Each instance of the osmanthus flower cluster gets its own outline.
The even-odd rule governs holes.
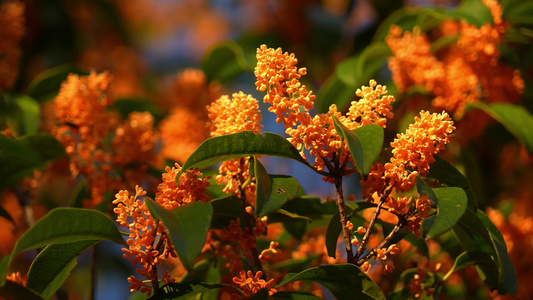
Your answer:
[[[330,161],[337,159],[345,169],[351,157],[345,145],[341,145],[341,140],[333,125],[333,117],[335,117],[348,128],[352,130],[371,123],[386,128],[386,119],[393,116],[391,103],[394,101],[394,97],[389,95],[385,86],[377,85],[376,81],[371,80],[368,87],[364,86],[356,91],[356,95],[362,99],[358,101],[353,101],[346,116],[342,116],[335,105],[330,106],[328,113],[312,116],[308,113],[314,106],[313,101],[315,97],[300,81],[301,76],[306,74],[306,68],[296,69],[297,60],[293,54],[283,53],[281,48],[275,49],[262,45],[257,51],[257,56],[258,63],[254,71],[257,78],[256,86],[259,91],[267,91],[263,101],[270,104],[269,111],[276,113],[277,117],[276,121],[283,124],[286,128],[286,133],[290,136],[289,140],[301,153],[305,159],[304,149],[309,149],[309,153],[315,157],[314,166],[321,172],[326,166],[331,173],[339,166],[331,166]],[[341,157],[336,157],[338,151]],[[331,181],[331,177],[324,179]]]
[[[135,270],[138,274],[145,277],[148,282],[138,279],[134,276],[130,276],[127,281],[131,283],[130,290],[143,292],[150,296],[153,290],[157,290],[159,286],[158,268],[165,260],[176,259],[177,255],[165,229],[161,222],[156,222],[151,215],[145,200],[146,191],[137,185],[135,196],[131,196],[127,190],[122,190],[117,193],[113,202],[116,206],[113,211],[117,214],[117,222],[130,231],[127,242],[130,247],[121,249],[124,253],[123,257],[131,261],[132,265],[141,265]],[[209,184],[198,170],[190,170],[182,173],[176,185],[176,176],[182,168],[177,164],[171,168],[167,166],[162,177],[162,181],[158,186],[155,201],[166,209],[171,209],[189,203],[199,201],[204,203],[211,200],[206,194],[206,188]],[[176,281],[169,270],[165,270],[162,280],[165,284]]]
[[[469,24],[465,21],[457,21],[449,19],[444,20],[434,31],[436,38],[449,38],[458,37],[456,42],[445,46],[436,51],[432,50],[430,35],[422,32],[418,28],[414,28],[412,32],[407,31],[403,32],[398,26],[391,26],[386,42],[393,54],[388,61],[394,82],[401,93],[413,85],[423,86],[432,96],[432,105],[437,109],[443,109],[459,117],[463,116],[466,105],[480,101],[489,103],[503,101],[512,103],[518,100],[524,88],[524,83],[519,70],[514,70],[500,61],[501,55],[499,47],[509,25],[502,19],[502,10],[500,4],[494,0],[481,1],[489,8],[493,19],[493,24],[485,24],[480,27]],[[485,126],[489,120],[484,114],[475,115],[475,120],[468,121],[464,128],[469,128],[462,133],[467,140],[477,135]]]
[[[66,152],[69,157],[70,171],[74,178],[81,176],[87,179],[91,191],[90,199],[84,203],[86,207],[94,207],[101,203],[105,192],[109,190],[116,191],[131,182],[136,182],[145,177],[146,166],[155,159],[155,148],[159,138],[153,127],[155,121],[150,113],[132,112],[126,120],[122,121],[119,115],[108,109],[114,101],[112,93],[112,76],[106,72],[98,74],[92,71],[88,76],[82,76],[70,74],[62,84],[59,92],[54,101],[55,116],[57,124],[52,130],[53,135],[64,147]],[[141,170],[125,168],[130,163],[140,164]],[[105,144],[109,138],[110,145]]]

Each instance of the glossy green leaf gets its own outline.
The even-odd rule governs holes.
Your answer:
[[[244,294],[241,290],[232,285],[224,284],[210,284],[202,282],[194,281],[187,282],[180,282],[170,283],[162,286],[152,297],[148,298],[150,300],[165,300],[172,299],[177,300],[194,299],[194,296],[214,289],[225,288],[229,288],[235,290],[236,293]]]
[[[287,291],[279,291],[272,296],[273,299],[278,300],[276,299],[285,300],[318,300],[323,299],[313,294],[301,292]]]
[[[351,86],[342,81],[338,76],[334,73],[324,82],[319,91],[317,95],[315,103],[318,113],[326,113],[329,111],[329,107],[334,103],[337,107],[339,111],[340,111],[347,107],[350,102],[356,98],[355,92],[358,86]]]
[[[0,287],[0,299],[14,299],[35,300],[39,300],[44,298],[34,292],[28,288],[18,284],[10,281],[6,281],[4,285]]]
[[[366,175],[380,154],[383,143],[384,132],[382,128],[375,124],[369,124],[356,129],[352,131],[345,126],[335,117],[333,117],[334,126],[338,134],[346,141],[351,154],[357,168],[361,174]]]
[[[88,240],[70,243],[49,245],[42,250],[32,263],[28,272],[28,276],[27,287],[41,294],[44,299],[50,299],[63,284],[70,274],[72,270],[77,263],[77,259],[80,253],[98,243],[99,241]]]
[[[470,24],[480,27],[485,24],[493,24],[493,18],[489,8],[479,0],[463,0],[457,8],[453,11],[449,13],[451,17],[452,16],[466,21]]]
[[[429,175],[434,178],[438,180],[441,185],[445,185],[451,187],[458,187],[464,190],[467,196],[468,200],[468,209],[473,211],[477,211],[477,203],[473,192],[468,181],[465,176],[452,165],[448,162],[439,156],[435,156],[435,162],[430,166]]]
[[[0,269],[0,284],[3,277],[4,278],[12,259],[19,253],[26,250],[38,248],[53,244],[58,244],[71,243],[85,241],[95,241],[108,240],[126,246],[127,245],[113,221],[104,214],[96,210],[73,208],[57,208],[52,210],[39,220],[20,237],[15,244],[11,253],[11,259],[3,269]]]
[[[533,117],[530,112],[526,110],[523,106],[500,102],[495,103],[486,104],[478,103],[472,106],[481,109],[499,122],[522,143],[524,144],[529,154],[533,154],[533,129]]]
[[[0,178],[3,178],[0,182],[0,191],[17,183],[24,178],[32,174],[34,170],[42,168],[49,162],[59,158],[65,154],[62,145],[55,139],[51,136],[46,134],[33,134],[14,139],[10,139],[0,134]]]
[[[240,219],[241,224],[245,224],[244,219],[243,207],[240,198],[235,196],[226,196],[228,197],[213,200],[209,202],[213,208],[213,214],[211,226],[214,228],[223,228],[228,226],[231,220]]]
[[[236,43],[232,41],[228,41],[217,45],[207,52],[207,53],[202,60],[201,64],[201,68],[206,75],[208,81],[217,80],[222,83],[232,79],[244,72],[253,70],[253,67],[249,65],[246,59],[242,48]]]
[[[147,198],[146,202],[152,216],[157,220],[161,221],[167,230],[171,241],[183,265],[189,270],[193,268],[196,258],[201,251],[205,243],[213,212],[212,205],[199,202],[194,202],[177,207],[171,211],[164,208],[153,200]]]
[[[64,65],[56,67],[47,70],[37,75],[27,88],[26,93],[27,94],[39,102],[43,102],[47,100],[51,99],[55,97],[59,91],[62,82],[66,80],[68,75],[72,73],[80,75],[89,75],[89,73],[75,66],[71,65]]]
[[[446,187],[444,188],[435,188],[433,190],[438,200],[438,211],[436,216],[433,216],[423,222],[422,227],[423,236],[427,239],[432,239],[450,230],[459,220],[467,209],[467,197],[465,193],[462,189],[455,187]]]
[[[313,166],[306,162],[295,147],[286,139],[279,135],[265,131],[264,135],[254,134],[251,130],[207,139],[195,150],[183,165],[181,172],[195,168],[203,169],[218,163],[243,157],[258,155],[274,156],[288,158],[298,161],[314,170]],[[179,181],[179,175],[175,178]]]
[[[271,189],[267,199],[265,203],[260,207],[256,207],[259,211],[259,217],[267,215],[279,209],[288,201],[293,200],[302,188],[299,184],[296,178],[290,176],[278,175],[270,175],[271,185]]]
[[[255,177],[256,185],[256,210],[255,208],[256,217],[265,216],[261,215],[263,208],[267,202],[271,193],[272,189],[272,182],[270,177],[266,170],[260,161],[255,157],[253,159],[253,176]],[[279,205],[281,206],[275,208],[274,210],[282,206],[283,204]]]
[[[310,281],[318,283],[325,287],[338,299],[386,299],[378,285],[374,282],[362,271],[357,266],[350,264],[338,264],[336,265],[331,265],[315,267],[296,274],[292,273],[288,273],[285,277],[276,287],[284,286],[284,284],[296,281]]]

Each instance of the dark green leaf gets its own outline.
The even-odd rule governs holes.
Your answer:
[[[416,179],[416,185],[418,193],[427,195],[429,198],[434,204],[438,204],[438,200],[437,196],[432,188],[419,176],[417,176]]]
[[[437,188],[433,190],[438,200],[438,211],[436,216],[433,216],[423,222],[422,226],[423,236],[427,239],[431,239],[450,230],[458,221],[464,213],[467,207],[467,197],[465,193],[462,189],[455,187],[447,187],[443,188]]]
[[[435,156],[435,162],[431,166],[429,171],[429,175],[438,180],[440,184],[446,185],[450,187],[458,187],[464,190],[467,196],[468,200],[468,209],[473,211],[477,211],[477,203],[473,192],[468,181],[463,174],[459,171],[452,165],[448,162],[438,156]]]
[[[381,23],[376,31],[372,41],[384,41],[386,36],[389,34],[390,27],[393,25],[398,26],[404,30],[412,30],[415,25],[420,12],[418,8],[409,7],[405,7],[396,11],[390,15]]]
[[[283,206],[286,202],[295,198],[298,193],[302,190],[296,178],[290,176],[278,175],[270,175],[271,187],[270,193],[267,200],[259,209],[259,205],[257,208],[259,211],[259,217],[267,215],[277,210]]]
[[[342,225],[340,219],[340,214],[338,213],[331,218],[327,228],[325,240],[326,248],[328,255],[333,258],[336,258],[337,241],[342,231]]]
[[[261,217],[267,214],[261,214],[264,206],[269,199],[272,189],[272,182],[266,170],[259,160],[254,156],[253,166],[254,170],[253,170],[256,183],[256,217]],[[283,203],[274,209],[275,210],[283,205]]]
[[[213,289],[226,288],[231,288],[235,290],[235,292],[239,292],[243,294],[241,290],[232,285],[224,284],[210,284],[202,282],[194,281],[190,281],[186,282],[180,282],[170,283],[162,286],[152,297],[148,298],[150,300],[166,300],[173,299],[178,300],[193,299],[195,295],[209,291]]]
[[[455,259],[454,264],[447,274],[446,274],[444,278],[448,278],[452,273],[459,270],[471,265],[479,265],[484,264],[489,266],[493,265],[492,257],[488,254],[484,252],[480,251],[470,252],[466,251],[462,253]]]
[[[517,0],[510,0],[506,1],[502,1],[502,18],[512,24],[516,24],[533,25],[533,18],[530,17],[533,15],[533,2],[529,1]]]
[[[360,173],[364,175],[368,174],[371,167],[378,158],[383,142],[384,132],[382,128],[375,124],[368,124],[352,131],[345,126],[335,117],[333,117],[333,122],[337,132],[347,143],[347,144],[356,166]]]
[[[306,220],[296,219],[298,220],[287,221],[283,223],[284,227],[291,236],[300,241],[305,233],[307,227],[308,221]]]
[[[0,286],[0,298],[5,299],[14,299],[35,300],[39,300],[43,298],[34,292],[30,290],[30,289],[16,283],[10,281],[6,281],[6,283],[2,286]]]
[[[222,83],[232,79],[244,72],[253,70],[252,66],[249,65],[246,59],[242,48],[236,43],[232,41],[228,41],[217,45],[209,51],[207,53],[202,60],[201,67],[207,77],[208,81],[217,80]]]
[[[256,293],[252,295],[249,299],[250,300],[268,300],[269,298],[269,294],[267,289],[263,288],[264,289],[261,289]]]
[[[405,287],[400,289],[399,289],[392,292],[386,295],[386,299],[389,300],[402,300],[411,298],[414,295],[410,293],[410,289],[409,287]]]
[[[450,16],[464,20],[473,25],[480,27],[485,24],[493,24],[493,18],[489,8],[479,0],[463,0],[457,9],[449,13]]]
[[[321,257],[321,254],[312,254],[314,255],[309,255],[308,257],[297,259],[288,259],[284,261],[277,263],[275,263],[272,267],[273,269],[278,270],[283,273],[289,272],[293,273],[302,271],[304,268],[309,266],[309,264]]]
[[[125,242],[113,221],[104,214],[98,211],[94,210],[74,208],[57,208],[52,210],[38,221],[31,227],[18,239],[13,248],[11,255],[11,260],[18,254],[23,251],[43,247],[52,244],[58,244],[71,243],[83,241],[95,241],[108,240],[122,245],[127,246]],[[10,263],[4,269],[0,269],[0,284],[3,277],[4,278]]]
[[[323,299],[313,294],[300,292],[286,291],[279,291],[272,296],[274,300],[278,299],[287,300],[316,300]]]
[[[374,42],[366,47],[361,54],[357,66],[356,72],[356,76],[360,83],[355,86],[366,85],[373,76],[379,71],[386,61],[386,58],[393,55],[389,47],[383,42]]]
[[[24,178],[32,174],[34,170],[42,168],[49,162],[64,156],[64,150],[61,144],[51,136],[46,134],[33,134],[14,139],[10,139],[0,134],[0,177],[2,180],[0,183],[0,191],[17,183]]]
[[[533,128],[533,116],[524,107],[507,103],[499,103],[494,103],[486,104],[478,103],[472,106],[474,106],[481,109],[499,122],[522,143],[524,144],[529,154],[533,154],[533,131],[529,129]]]
[[[114,101],[111,108],[117,109],[121,115],[123,119],[127,119],[129,115],[133,112],[149,112],[157,122],[163,119],[165,115],[165,112],[162,107],[151,101],[146,99],[140,98],[122,98]]]
[[[357,86],[350,86],[348,85],[338,78],[336,74],[334,73],[327,79],[321,87],[315,101],[318,114],[319,113],[326,113],[329,111],[329,107],[334,103],[337,107],[339,111],[340,111],[347,107],[352,100],[356,98],[355,92]]]
[[[99,241],[86,240],[72,243],[50,245],[41,251],[32,263],[28,272],[28,276],[27,287],[41,294],[44,299],[50,299],[63,284],[70,274],[71,271],[77,263],[77,259],[80,253],[98,243]]]
[[[26,93],[27,94],[39,102],[43,102],[52,98],[56,96],[61,86],[62,82],[66,80],[68,75],[72,73],[80,75],[89,75],[89,72],[84,71],[79,68],[72,65],[64,65],[56,67],[47,70],[37,75],[27,88]]]
[[[146,198],[147,205],[154,219],[160,220],[167,230],[171,241],[183,265],[189,270],[193,268],[196,258],[201,251],[205,243],[213,212],[213,208],[210,204],[206,204],[199,202],[195,202],[183,205],[173,209],[172,211],[167,210],[153,200]]]
[[[241,220],[241,224],[245,224],[244,221],[243,207],[240,198],[235,196],[226,196],[228,197],[213,200],[209,202],[213,208],[213,215],[211,227],[216,228],[223,228],[228,226],[231,220],[239,219]]]
[[[183,166],[181,172],[194,168],[203,169],[218,163],[243,157],[259,155],[275,156],[293,159],[306,165],[314,170],[314,168],[304,160],[295,147],[283,137],[273,133],[265,132],[264,135],[255,134],[251,131],[245,131],[243,132],[210,138],[204,141],[187,160]],[[179,181],[179,175],[175,178]]]
[[[89,198],[89,196],[86,189],[87,187],[87,180],[83,179],[76,185],[71,194],[69,203],[71,207],[82,208],[83,206],[83,200]]]
[[[386,299],[381,290],[363,271],[356,266],[351,264],[338,264],[333,265],[314,267],[297,274],[291,273],[287,274],[283,280],[276,287],[282,286],[287,283],[302,280],[316,282],[327,288],[337,299]]]
[[[330,215],[334,214],[338,212],[338,208],[334,202],[329,203],[321,202],[319,198],[310,196],[302,196],[286,202],[282,208],[287,211],[293,213],[304,216],[314,219],[324,215]]]

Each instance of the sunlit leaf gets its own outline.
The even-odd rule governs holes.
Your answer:
[[[254,134],[251,130],[207,139],[194,151],[184,164],[181,171],[183,172],[189,169],[196,168],[203,169],[221,162],[248,156],[261,155],[282,157],[292,159],[302,163],[314,170],[314,168],[304,160],[296,148],[286,139],[279,135],[265,131],[264,135]],[[175,179],[179,180],[178,175]]]
[[[467,208],[467,197],[465,193],[462,189],[455,187],[446,187],[442,188],[435,188],[433,190],[438,200],[438,211],[436,216],[433,216],[423,222],[422,227],[423,234],[426,239],[431,239],[450,230],[458,221],[462,216]]]
[[[374,282],[362,271],[357,266],[350,264],[338,264],[336,265],[330,265],[311,268],[297,274],[292,273],[288,273],[285,277],[276,287],[280,287],[288,283],[296,281],[310,281],[318,283],[327,288],[337,299],[386,299],[378,285]]]
[[[277,210],[283,206],[286,202],[295,198],[301,188],[296,178],[290,176],[278,175],[270,175],[269,177],[271,181],[271,189],[267,199],[265,203],[260,207],[256,207],[259,211],[259,217],[267,215]]]
[[[201,251],[205,243],[213,212],[213,208],[210,204],[206,204],[199,202],[194,202],[177,207],[172,210],[167,210],[153,200],[147,198],[146,202],[152,216],[157,220],[161,221],[167,230],[171,241],[183,265],[189,270],[193,268],[196,258]]]
[[[7,124],[15,136],[20,136],[30,134],[34,134],[38,131],[40,120],[40,106],[38,102],[32,98],[26,95],[12,97],[13,104],[10,109],[11,111],[11,116],[8,116],[7,120]]]
[[[485,24],[493,24],[493,18],[490,10],[482,1],[478,0],[463,0],[457,8],[449,13],[451,17],[452,16],[466,21],[470,24],[480,27]]]
[[[333,117],[334,126],[338,133],[347,143],[347,144],[356,166],[360,173],[364,175],[368,174],[370,169],[379,156],[383,142],[384,132],[382,128],[375,124],[369,124],[356,129],[352,131],[345,126],[335,117]]]
[[[77,259],[80,253],[98,243],[99,241],[86,240],[72,243],[50,245],[43,249],[31,264],[28,274],[27,287],[41,294],[44,299],[50,299],[63,284],[70,274],[72,270],[77,263]]]
[[[529,1],[517,0],[510,0],[506,1],[502,1],[502,18],[508,22],[512,24],[516,24],[533,25],[533,18],[530,17],[533,15],[533,2]]]

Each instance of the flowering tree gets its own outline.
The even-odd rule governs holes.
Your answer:
[[[392,14],[376,32],[375,41],[360,54],[340,62],[317,96],[304,84],[308,69],[299,65],[295,54],[262,44],[256,49],[253,66],[240,45],[229,42],[212,49],[204,58],[203,71],[188,69],[178,76],[173,88],[181,100],[164,102],[169,113],[158,122],[156,109],[135,109],[133,102],[114,98],[114,79],[109,72],[72,72],[71,68],[49,70],[35,80],[22,96],[9,92],[14,79],[0,73],[8,109],[21,113],[10,119],[0,138],[1,189],[29,194],[34,186],[62,173],[72,188],[66,207],[53,208],[23,231],[0,263],[0,298],[51,299],[66,281],[83,251],[105,252],[98,243],[107,241],[120,245],[123,257],[135,267],[135,275],[128,276],[130,291],[151,299],[301,299],[334,298],[396,299],[452,296],[459,282],[467,287],[482,284],[501,295],[517,295],[518,285],[508,239],[501,220],[486,214],[472,184],[454,165],[455,153],[476,139],[495,119],[520,141],[528,155],[533,154],[532,115],[518,102],[526,87],[522,73],[502,61],[505,32],[521,25],[506,23],[504,11],[497,1],[469,1],[452,10],[426,8]],[[335,191],[324,199],[306,193],[297,178],[284,174],[272,174],[269,156],[295,161],[323,178]],[[223,95],[220,84],[244,72],[254,73],[256,90],[263,95],[263,101],[284,129],[284,135],[264,131],[259,100],[241,91]],[[35,123],[40,116],[38,99],[48,97],[50,90],[58,93],[52,97],[52,123],[39,131]],[[38,248],[26,275],[17,270],[19,253]],[[394,93],[374,79],[385,64],[390,71]],[[396,132],[390,125],[397,111],[402,112],[403,129]],[[0,216],[16,224],[11,211],[1,208]],[[10,41],[15,48],[21,33],[14,32]],[[360,193],[346,193],[346,186],[360,188]],[[18,60],[17,50],[6,54],[13,60]],[[8,8],[12,18],[20,9]],[[472,275],[480,280],[468,282]]]

